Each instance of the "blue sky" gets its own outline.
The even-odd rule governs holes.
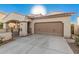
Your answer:
[[[71,21],[72,23],[76,23],[77,18],[76,20],[77,16],[79,16],[79,4],[42,4],[47,10],[47,12],[62,11],[60,12],[64,11],[62,12],[75,12],[76,14],[75,15],[71,17]],[[35,4],[0,4],[0,12],[11,13],[11,12],[15,12],[26,15],[31,14],[31,10],[34,5]]]

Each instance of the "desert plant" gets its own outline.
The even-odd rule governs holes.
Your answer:
[[[0,22],[0,29],[4,28],[3,27],[3,23]]]
[[[0,42],[1,45],[3,43],[1,39]]]
[[[79,35],[77,35],[75,39],[75,43],[79,46]]]

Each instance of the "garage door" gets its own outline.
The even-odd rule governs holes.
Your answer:
[[[46,34],[50,34],[59,36],[63,36],[63,23],[61,22],[47,22],[49,23],[45,22],[46,23],[42,22],[44,23],[35,23],[35,28],[34,29],[35,33]]]

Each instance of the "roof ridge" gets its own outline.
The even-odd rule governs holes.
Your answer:
[[[25,15],[15,12],[13,12],[9,14],[13,14],[12,13],[16,14],[20,15],[25,16]]]

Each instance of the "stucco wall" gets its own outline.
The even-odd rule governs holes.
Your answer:
[[[74,34],[79,34],[79,25],[76,25],[75,23],[74,28]]]
[[[21,32],[20,30],[20,36],[26,36],[27,34],[27,22],[21,22],[20,25]]]
[[[71,26],[70,21],[70,17],[61,17],[57,18],[53,18],[43,19],[37,19],[33,20],[32,24],[31,25],[32,29],[32,33],[34,33],[34,25],[35,23],[44,22],[51,22],[58,21],[62,21],[64,24],[64,37],[71,37]]]
[[[1,40],[4,41],[12,39],[12,33],[10,32],[0,32],[0,37],[4,38]]]

